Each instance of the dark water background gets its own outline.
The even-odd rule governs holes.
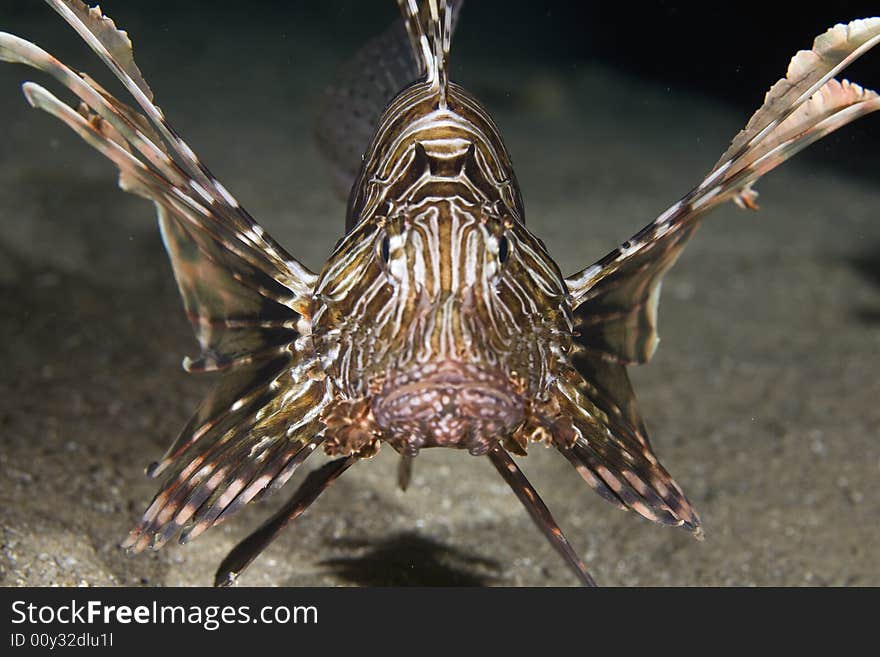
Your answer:
[[[467,85],[472,70],[481,66],[513,66],[527,62],[562,75],[594,63],[677,92],[690,92],[721,101],[748,113],[758,106],[767,87],[781,75],[794,51],[811,46],[812,38],[834,24],[876,14],[876,3],[861,1],[787,4],[753,1],[729,3],[685,2],[572,2],[565,0],[469,0],[455,38],[453,77]],[[332,0],[325,2],[249,2],[244,10],[241,3],[225,1],[180,3],[172,0],[142,1],[126,2],[112,13],[120,25],[133,27],[144,24],[156,27],[176,43],[180,33],[170,34],[169,25],[192,25],[191,43],[196,48],[200,40],[228,36],[227,26],[233,24],[269,43],[319,35],[342,56],[357,49],[368,35],[376,34],[398,16],[394,2],[379,0]],[[851,166],[849,143],[878,145],[876,131],[857,124],[827,141],[841,144],[816,157],[861,176],[865,167]],[[46,17],[46,8],[40,2],[20,2],[4,7],[3,22],[36,21]],[[843,76],[876,87],[880,66],[873,55],[852,65]],[[510,88],[497,93],[515,93]]]
[[[880,540],[880,390],[876,375],[880,350],[880,182],[878,117],[868,117],[815,145],[758,185],[764,210],[756,217],[726,207],[704,228],[666,281],[661,308],[662,346],[652,364],[632,372],[658,454],[700,510],[708,534],[705,544],[613,509],[589,492],[563,459],[537,448],[522,465],[601,584],[661,584],[880,584],[875,548]],[[141,468],[159,455],[206,391],[206,382],[180,372],[180,357],[195,349],[147,203],[118,192],[113,169],[51,118],[29,111],[18,90],[23,78],[53,86],[35,72],[0,66],[0,339],[4,348],[0,384],[0,584],[207,584],[224,553],[267,513],[251,508],[190,546],[127,559],[116,548],[155,490]],[[871,3],[843,2],[785,12],[770,3],[603,3],[467,0],[453,48],[453,79],[472,89],[496,117],[514,157],[530,223],[568,273],[593,261],[657,215],[700,179],[784,72],[791,56],[834,23],[872,14]],[[271,3],[108,2],[102,7],[134,39],[136,59],[169,118],[224,183],[291,252],[318,269],[342,230],[343,205],[334,197],[311,137],[320,94],[344,59],[397,16],[392,0]],[[395,461],[389,451],[351,471],[254,566],[245,584],[573,584],[572,579],[486,462],[436,450],[419,457],[414,485],[404,496],[394,488]],[[57,16],[39,2],[0,5],[0,28],[28,38],[118,90],[100,63]],[[844,74],[868,87],[880,87],[880,48]]]

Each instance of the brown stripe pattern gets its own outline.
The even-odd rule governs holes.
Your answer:
[[[311,473],[286,505],[231,553],[217,573],[217,584],[231,584],[287,523],[297,518],[351,465],[376,453],[384,442],[401,454],[400,486],[409,484],[414,458],[426,447],[452,447],[487,456],[582,584],[593,585],[593,578],[511,455],[525,455],[532,441],[556,447],[600,497],[653,521],[703,535],[695,509],[653,452],[625,367],[649,359],[657,345],[657,308],[662,280],[707,211],[728,199],[754,210],[758,178],[812,142],[856,118],[880,108],[880,95],[832,77],[880,40],[880,18],[834,26],[793,59],[787,73],[705,179],[666,212],[598,262],[565,279],[540,240],[528,230],[511,158],[489,113],[473,96],[449,80],[449,52],[461,0],[398,0],[404,26],[382,36],[406,35],[413,60],[393,68],[419,74],[392,99],[379,119],[349,197],[345,234],[318,275],[309,271],[267,234],[196,156],[166,120],[135,63],[129,37],[99,10],[76,0],[47,0],[110,68],[137,103],[137,109],[121,103],[86,75],[75,72],[30,42],[0,32],[0,60],[24,64],[51,75],[81,101],[74,109],[37,84],[24,83],[27,101],[58,118],[119,167],[121,187],[156,203],[161,231],[186,312],[200,346],[200,354],[183,362],[189,372],[217,372],[217,383],[163,457],[148,468],[148,475],[162,478],[160,489],[123,545],[135,552],[160,546],[177,534],[183,542],[231,516],[250,501],[279,489],[318,447],[338,458]],[[344,137],[344,126],[330,126],[324,136]],[[354,167],[335,163],[347,180]],[[337,155],[350,150],[330,144],[326,150]]]

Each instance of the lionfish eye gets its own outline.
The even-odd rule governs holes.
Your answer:
[[[506,262],[509,256],[509,243],[507,238],[502,235],[498,240],[498,256],[499,260],[502,264]]]

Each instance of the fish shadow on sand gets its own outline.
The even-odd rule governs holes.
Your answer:
[[[360,586],[485,586],[496,580],[492,573],[500,573],[500,566],[496,561],[466,553],[412,533],[403,532],[378,543],[364,540],[348,539],[333,542],[332,546],[346,549],[369,548],[359,556],[334,558],[322,561],[321,565],[329,567],[337,576]]]
[[[875,244],[872,248],[866,249],[861,253],[848,259],[848,264],[869,283],[880,292],[880,244]],[[861,322],[867,324],[880,324],[880,302],[870,306],[863,305],[854,309],[854,315]]]

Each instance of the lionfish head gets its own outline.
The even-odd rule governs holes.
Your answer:
[[[520,196],[508,154],[490,117],[474,98],[458,86],[449,85],[442,96],[430,80],[408,87],[387,107],[350,200],[350,230],[329,261],[316,287],[313,337],[328,377],[339,391],[340,400],[327,411],[328,447],[341,452],[375,448],[382,439],[410,455],[427,446],[453,446],[481,454],[519,430],[548,386],[548,370],[566,335],[565,281],[540,241],[524,228]]]

